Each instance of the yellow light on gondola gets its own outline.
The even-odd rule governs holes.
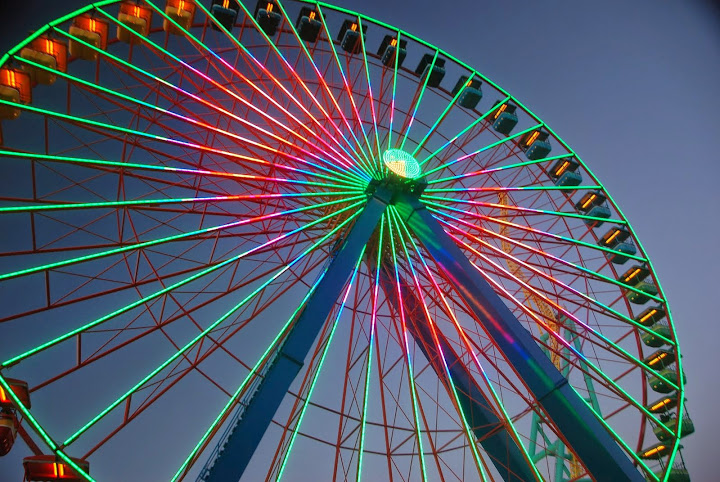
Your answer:
[[[640,319],[641,324],[642,323],[646,321],[657,313],[657,309],[653,309],[645,315]]]
[[[658,402],[650,407],[650,411],[655,411],[667,405],[672,402],[672,399],[668,398]]]

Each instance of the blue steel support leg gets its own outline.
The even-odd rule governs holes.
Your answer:
[[[467,423],[504,480],[513,482],[537,480],[521,450],[509,434],[504,425],[497,416],[485,394],[476,383],[475,379],[442,333],[436,330],[436,335],[458,395]],[[408,322],[408,330],[440,379],[449,385],[445,368],[431,330],[426,321],[424,311],[413,289],[408,288],[404,280],[400,279],[401,292]],[[396,287],[394,281],[395,273],[393,268],[384,261],[381,266],[380,283],[385,294],[391,305],[397,310],[399,306]]]
[[[486,332],[524,381],[537,402],[558,428],[574,451],[595,479],[613,481],[627,480],[642,482],[644,478],[601,423],[597,419],[588,406],[547,357],[528,332],[465,256],[450,236],[446,234],[440,224],[415,196],[401,194],[396,206],[411,229],[420,240],[443,273],[474,312]]]
[[[291,329],[272,365],[250,400],[240,420],[226,443],[224,451],[217,459],[206,480],[210,482],[234,482],[240,479],[280,404],[303,365],[304,361],[351,274],[357,260],[390,201],[390,195],[384,188],[378,188],[368,201],[364,209],[345,238],[339,250],[330,263],[323,277]]]

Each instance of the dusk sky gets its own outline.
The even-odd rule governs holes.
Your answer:
[[[720,237],[718,206],[720,202],[720,41],[720,8],[703,1],[661,2],[654,0],[587,2],[568,1],[542,2],[507,0],[501,2],[409,0],[333,0],[336,5],[355,10],[412,33],[458,57],[513,94],[538,115],[580,155],[613,196],[639,236],[656,269],[673,312],[687,377],[687,406],[697,432],[683,441],[683,456],[693,481],[717,481],[717,438],[720,433],[720,417],[717,412],[720,384],[716,363],[720,337],[720,321],[717,308]],[[88,3],[82,0],[38,0],[11,2],[0,1],[0,50],[5,52],[30,30]]]

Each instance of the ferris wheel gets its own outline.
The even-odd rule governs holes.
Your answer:
[[[685,408],[682,360],[668,304],[647,254],[614,200],[578,155],[526,106],[479,72],[424,40],[375,19],[324,3],[299,0],[241,3],[235,0],[108,0],[94,3],[44,26],[0,59],[0,302],[0,471],[32,481],[197,480],[690,480],[682,460],[681,439],[695,430]]]

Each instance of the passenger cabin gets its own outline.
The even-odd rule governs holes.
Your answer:
[[[597,228],[601,226],[605,222],[601,220],[610,218],[611,214],[610,210],[607,206],[603,205],[598,205],[591,208],[585,215],[595,218],[602,218],[600,219],[584,219],[585,224],[593,228]]]
[[[89,15],[82,15],[73,19],[73,23],[69,29],[69,34],[76,39],[70,39],[69,44],[69,52],[71,57],[92,61],[96,61],[98,57],[98,50],[103,50],[107,49],[109,26],[106,21],[95,18]]]
[[[652,328],[651,331],[641,333],[641,338],[644,344],[650,347],[657,348],[666,345],[667,343],[665,339],[671,340],[672,336],[669,327],[664,325],[657,325]]]
[[[635,319],[635,321],[644,326],[649,327],[665,317],[666,313],[662,306],[657,306],[648,308],[638,315]]]
[[[9,412],[0,412],[0,456],[7,455],[13,447],[17,434],[18,422],[14,413],[7,411]]]
[[[341,48],[346,52],[354,55],[362,51],[362,44],[360,30],[358,21],[348,20],[344,21],[338,35],[337,39],[340,43]],[[365,37],[367,30],[367,25],[362,25],[362,36]]]
[[[676,387],[669,384],[661,378],[652,375],[648,380],[649,385],[655,392],[662,393],[669,393],[676,391]],[[666,368],[657,373],[674,385],[678,386],[678,378],[674,368]],[[683,373],[683,381],[685,381],[685,377]]]
[[[317,41],[322,27],[321,16],[319,12],[312,8],[306,6],[301,9],[295,26],[299,36],[304,41],[313,44]]]
[[[125,43],[136,44],[140,43],[141,37],[149,35],[152,17],[152,10],[148,7],[142,6],[133,2],[123,2],[120,6],[120,10],[118,17],[119,24],[116,31],[117,39]]]
[[[661,368],[664,368],[676,361],[676,356],[674,351],[665,349],[661,349],[654,352],[643,360],[644,363],[651,368],[657,370]]]
[[[695,432],[693,421],[687,415],[682,417],[682,424],[678,438],[682,438]],[[660,426],[655,426],[653,431],[657,438],[662,442],[670,440],[674,437]],[[673,417],[664,422],[665,426],[674,433],[677,433],[678,422],[678,418]]]
[[[548,132],[540,128],[526,133],[521,136],[518,142],[518,146],[523,150],[527,158],[531,160],[536,160],[545,158],[550,153],[552,148],[548,140],[549,136]]]
[[[270,36],[274,36],[282,18],[280,10],[275,2],[261,0],[257,2],[254,14],[254,17],[259,26],[266,35]]]
[[[496,101],[491,111],[488,116],[493,128],[495,131],[508,136],[510,133],[518,123],[518,118],[516,114],[517,106],[509,102],[500,103],[500,101]]]
[[[650,297],[647,295],[656,296],[658,292],[657,288],[652,284],[645,282],[640,282],[634,288],[640,291],[632,291],[628,292],[627,298],[631,303],[638,304],[643,304],[649,301]]]
[[[648,459],[658,460],[662,458],[670,453],[672,449],[672,444],[666,444],[661,442],[650,447],[645,449],[638,453],[639,458],[647,460]]]
[[[27,457],[23,460],[23,464],[25,471],[25,480],[28,482],[54,481],[73,482],[85,482],[86,479],[75,471],[69,464],[62,459],[54,455],[39,455]],[[89,462],[80,459],[70,458],[80,469],[89,474]]]
[[[56,81],[57,75],[52,71],[67,72],[67,45],[62,41],[45,36],[41,36],[33,40],[28,46],[21,49],[20,54],[21,58],[39,65],[37,66],[23,62],[22,69],[30,74],[32,82],[41,84],[50,85]]]
[[[482,83],[480,79],[476,77],[471,78],[470,80],[468,76],[461,76],[452,91],[453,96],[460,94],[457,100],[457,103],[464,108],[473,109],[475,108],[482,98],[482,92],[481,87]]]
[[[602,236],[598,241],[598,245],[609,248],[613,248],[619,244],[624,242],[630,235],[629,231],[621,227],[613,227]]]
[[[650,413],[657,414],[664,413],[668,411],[677,406],[678,400],[677,392],[664,396],[645,407]]]
[[[397,51],[397,68],[400,68],[407,54],[407,41],[403,39],[399,39],[399,46],[397,37],[389,35],[385,35],[376,55],[380,56],[382,64],[389,67],[395,68],[395,55]]]
[[[576,210],[583,213],[587,213],[591,209],[596,206],[601,205],[607,200],[606,196],[600,191],[592,191],[584,194],[581,198],[575,205]]]
[[[30,409],[31,405],[28,384],[21,380],[9,378],[5,378],[5,380],[12,390],[12,391],[25,408]],[[0,409],[14,409],[16,406],[13,399],[10,394],[8,394],[4,388],[0,384]]]
[[[428,53],[423,55],[415,71],[417,75],[424,79],[427,74],[427,87],[438,87],[445,75],[445,59]]]
[[[625,284],[633,286],[642,281],[649,276],[650,272],[648,268],[644,265],[634,265],[621,275],[619,276],[617,280]]]
[[[613,249],[617,252],[613,253],[608,253],[609,260],[614,264],[622,265],[630,259],[627,255],[635,255],[637,251],[636,247],[631,243],[624,242],[617,244]]]
[[[32,95],[30,74],[21,70],[16,69],[2,68],[0,71],[0,99],[9,102],[19,104],[29,104],[32,100]],[[12,105],[0,104],[0,119],[6,119],[11,120],[16,118],[21,114],[21,109]]]
[[[562,187],[570,187],[579,185],[582,181],[582,177],[580,173],[577,172],[579,165],[572,157],[567,157],[556,161],[548,173],[555,185]]]
[[[188,30],[190,29],[194,20],[195,10],[195,5],[192,0],[167,0],[165,10],[165,14],[183,29]],[[176,26],[166,18],[163,21],[163,30],[171,34],[178,35],[182,35],[182,30]]]
[[[218,24],[228,31],[231,31],[236,22],[240,8],[238,0],[212,0],[210,11],[217,23],[211,22],[211,28],[217,30],[221,30]]]

